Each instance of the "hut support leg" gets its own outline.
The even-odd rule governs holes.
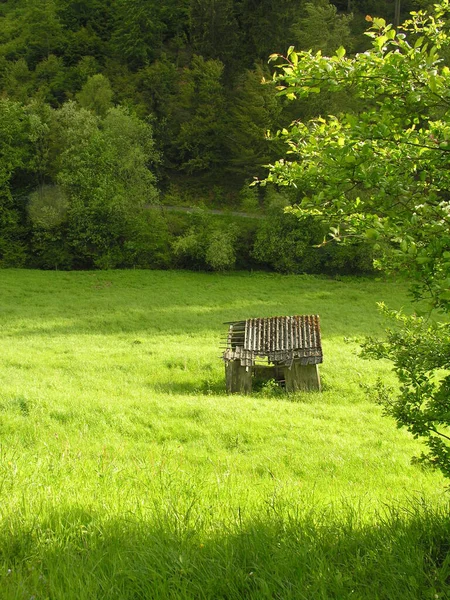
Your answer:
[[[321,391],[320,377],[319,374],[318,365],[302,365],[298,362],[294,361],[291,368],[286,367],[285,370],[286,392],[307,391]]]
[[[241,365],[239,360],[231,360],[225,363],[226,387],[227,393],[232,394],[232,393],[251,394],[252,388],[252,369],[249,367],[247,371],[246,367]]]

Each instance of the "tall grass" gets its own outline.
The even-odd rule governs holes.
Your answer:
[[[421,446],[404,431],[397,429],[366,396],[365,386],[380,377],[395,386],[388,364],[361,360],[357,355],[358,343],[365,335],[382,334],[383,324],[374,304],[378,300],[409,310],[404,285],[386,281],[292,277],[262,274],[207,275],[182,272],[138,272],[75,273],[0,271],[0,585],[0,598],[78,598],[444,598],[450,592],[448,500],[443,478],[410,462]],[[222,322],[254,316],[320,313],[325,361],[321,368],[324,392],[288,396],[265,389],[250,397],[226,396],[219,346],[226,329]]]

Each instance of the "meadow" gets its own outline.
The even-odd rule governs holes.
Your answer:
[[[450,596],[450,532],[448,484],[439,473],[425,469],[410,459],[421,452],[421,444],[383,415],[366,390],[379,376],[389,385],[397,385],[388,363],[363,360],[358,356],[359,343],[368,335],[382,335],[384,324],[375,303],[384,300],[390,307],[411,310],[405,283],[373,278],[332,278],[254,273],[213,274],[170,271],[50,272],[4,270],[0,272],[0,600],[191,599],[438,599]],[[270,385],[250,396],[226,396],[220,346],[227,330],[223,322],[251,317],[319,313],[323,339],[322,392],[287,395]]]

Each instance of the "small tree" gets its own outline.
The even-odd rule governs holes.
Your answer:
[[[291,28],[291,34],[295,37],[302,48],[309,49],[316,51],[320,49],[324,54],[334,50],[342,44],[350,45],[351,41],[351,33],[349,25],[354,15],[338,14],[336,7],[327,0],[317,0],[313,3],[308,1],[304,6],[305,16],[297,20]]]
[[[355,98],[360,107],[356,112],[317,118],[304,122],[297,121],[278,134],[288,145],[287,157],[271,165],[267,180],[278,185],[296,186],[304,196],[294,213],[323,216],[336,221],[330,237],[338,240],[358,236],[371,239],[383,252],[378,265],[383,268],[404,270],[412,277],[414,298],[428,301],[428,309],[450,312],[450,70],[440,57],[450,46],[445,20],[450,11],[449,0],[441,0],[432,15],[415,11],[398,32],[381,18],[365,17],[371,24],[367,34],[373,40],[370,50],[349,59],[341,46],[332,57],[289,49],[286,57],[272,55],[271,60],[277,63],[276,83],[280,93],[292,99],[324,93],[347,93]],[[398,397],[384,396],[384,404],[400,426],[405,426],[416,436],[424,437],[429,449],[428,458],[450,476],[449,428],[450,424],[449,379],[442,376],[442,369],[450,368],[448,358],[444,360],[433,345],[446,347],[447,331],[444,326],[426,326],[421,321],[398,316],[400,333],[390,334],[384,343],[371,342],[369,352],[391,358],[402,383]]]
[[[81,90],[76,96],[79,103],[82,107],[90,110],[100,117],[104,117],[112,106],[113,92],[109,81],[103,74],[97,74],[88,78]]]
[[[227,226],[215,226],[211,219],[207,214],[200,212],[191,215],[191,226],[173,242],[172,246],[174,254],[181,262],[183,266],[193,269],[204,269],[216,271],[226,271],[234,268],[236,261],[237,228],[232,224]]]
[[[151,127],[121,107],[111,108],[103,120],[72,102],[66,104],[54,114],[51,131],[57,142],[53,142],[55,180],[68,199],[67,220],[69,226],[68,239],[78,265],[85,267],[113,268],[123,262],[123,246],[136,219],[140,219],[146,203],[156,203],[157,192],[151,167],[160,159],[154,147]]]

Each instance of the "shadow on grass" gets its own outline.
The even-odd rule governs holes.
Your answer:
[[[148,386],[154,393],[193,396],[218,396],[222,397],[228,395],[226,390],[225,379],[220,380],[205,380],[198,382],[157,382],[149,384]],[[312,403],[317,402],[320,397],[320,392],[315,391],[288,393],[279,385],[272,385],[268,386],[256,380],[252,389],[251,397],[269,400],[286,401],[302,403]]]
[[[447,512],[415,507],[410,512],[395,510],[372,526],[362,525],[350,511],[344,516],[331,518],[318,512],[300,516],[294,512],[289,518],[273,514],[271,518],[242,521],[239,514],[234,522],[221,526],[215,523],[216,532],[205,526],[202,514],[186,513],[182,518],[161,506],[157,507],[150,523],[132,517],[115,520],[75,509],[50,513],[44,518],[35,517],[32,522],[21,522],[19,516],[4,521],[0,533],[0,586],[3,600],[11,598],[45,598],[70,600],[119,599],[127,600],[180,598],[221,600],[264,599],[341,599],[348,598],[390,600],[445,599],[450,595],[450,522]]]
[[[193,396],[197,395],[212,396],[221,396],[226,395],[225,381],[206,381],[194,382],[158,382],[149,384],[150,389],[157,393],[180,395],[186,395]]]

